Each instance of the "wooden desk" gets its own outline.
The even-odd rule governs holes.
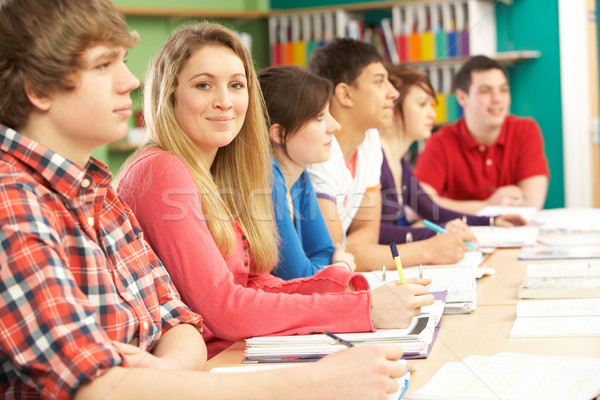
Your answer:
[[[474,313],[465,315],[444,315],[441,324],[441,328],[436,341],[428,358],[423,360],[413,360],[408,362],[412,371],[409,393],[421,388],[446,362],[460,361],[470,355],[491,355],[501,352],[516,352],[562,356],[579,356],[600,357],[600,337],[546,338],[509,338],[509,333],[516,317],[517,287],[525,277],[525,268],[529,261],[517,261],[519,249],[499,250],[487,260],[485,266],[495,268],[496,272],[494,276],[482,278],[479,283],[478,292],[478,308]],[[239,366],[243,358],[244,343],[237,343],[209,361],[206,368],[228,366]]]
[[[531,262],[518,260],[520,249],[500,249],[495,252],[484,262],[483,266],[495,269],[495,274],[491,276],[486,276],[478,280],[477,299],[477,306],[492,305],[516,305],[517,301],[517,289],[519,285],[526,277],[526,266]]]

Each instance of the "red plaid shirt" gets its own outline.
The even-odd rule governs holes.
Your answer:
[[[137,220],[111,187],[111,175],[106,166],[92,159],[84,169],[12,130],[0,124],[0,398],[71,398],[80,384],[103,374],[109,367],[123,364],[123,358],[110,341],[115,340],[136,345],[150,352],[165,332],[180,323],[190,323],[200,327],[201,317],[188,309],[182,302],[162,264],[144,240]]]

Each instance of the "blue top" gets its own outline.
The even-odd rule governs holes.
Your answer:
[[[280,238],[279,253],[279,262],[272,274],[286,280],[296,278],[312,276],[319,270],[330,264],[334,250],[334,246],[317,201],[317,197],[306,169],[291,188],[291,193],[294,207],[295,225],[292,220],[286,195],[287,190],[283,173],[276,160],[272,158],[273,166],[274,183],[272,193],[276,222]]]

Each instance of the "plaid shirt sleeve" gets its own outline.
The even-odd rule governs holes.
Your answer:
[[[144,240],[145,252],[150,260],[153,277],[160,307],[160,313],[162,324],[162,333],[163,335],[170,329],[181,323],[186,323],[194,325],[202,334],[202,317],[198,314],[192,311],[181,299],[180,295],[170,277],[163,264],[147,242]],[[141,238],[143,241],[143,234],[140,226],[134,214],[129,207],[125,207],[129,222],[136,228],[139,229]]]
[[[122,364],[122,359],[110,340],[99,325],[95,309],[80,289],[66,263],[66,256],[62,247],[58,231],[54,229],[52,221],[55,217],[50,210],[45,209],[34,186],[29,187],[21,182],[0,184],[0,241],[2,245],[0,255],[0,357],[0,369],[0,389],[9,381],[17,378],[44,398],[71,398],[80,384],[102,374],[110,367]],[[25,393],[13,393],[14,397],[26,398]]]

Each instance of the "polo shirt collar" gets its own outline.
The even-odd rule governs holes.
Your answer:
[[[109,187],[112,176],[106,165],[92,158],[88,162],[85,169],[80,167],[62,156],[46,148],[40,144],[8,127],[0,125],[0,151],[4,152],[31,168],[47,183],[50,188],[64,196],[67,200],[72,201],[80,188],[88,173],[97,185]]]
[[[460,117],[462,118],[458,122],[458,128],[461,138],[465,142],[465,147],[469,150],[475,150],[479,149],[482,144],[476,141],[471,135],[466,127],[466,123],[464,117]],[[507,133],[506,124],[506,119],[501,128],[501,131],[499,136],[495,143],[491,146],[505,146]],[[492,147],[490,146],[484,145],[487,147]]]

